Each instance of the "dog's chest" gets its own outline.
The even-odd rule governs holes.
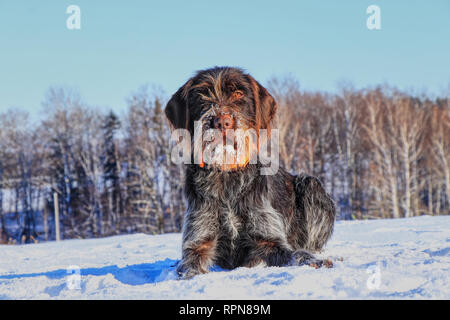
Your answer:
[[[244,228],[244,222],[243,218],[240,213],[233,208],[228,206],[229,207],[222,208],[219,214],[220,218],[221,229],[227,234],[229,238],[232,242],[236,240]]]
[[[247,228],[245,224],[245,220],[239,212],[232,208],[225,207],[221,209],[219,214],[220,220],[220,225],[219,238],[217,250],[219,259],[216,261],[220,266],[226,268],[233,268],[238,265],[242,255],[242,250],[246,248],[242,246],[242,240],[246,238]]]

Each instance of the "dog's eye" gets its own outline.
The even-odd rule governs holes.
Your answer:
[[[232,96],[234,99],[238,99],[242,98],[244,94],[243,93],[241,90],[237,90],[233,92]]]

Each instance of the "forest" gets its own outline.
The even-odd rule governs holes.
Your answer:
[[[54,214],[56,204],[59,208],[61,237],[65,239],[101,237],[120,234],[137,233],[156,234],[181,231],[185,205],[183,197],[184,167],[170,162],[170,129],[164,114],[165,104],[170,96],[158,87],[143,86],[126,99],[126,109],[120,114],[90,105],[77,91],[66,87],[52,87],[46,93],[42,103],[42,114],[36,119],[16,107],[0,112],[0,243],[28,243],[55,240]],[[373,219],[410,217],[422,215],[448,215],[450,211],[450,99],[448,93],[438,97],[422,94],[416,95],[385,85],[355,90],[350,84],[343,85],[334,93],[303,90],[295,77],[273,77],[265,84],[279,105],[274,127],[280,130],[280,164],[292,173],[306,173],[319,177],[336,202],[338,209],[338,219]],[[54,194],[58,195],[58,204],[54,203]]]

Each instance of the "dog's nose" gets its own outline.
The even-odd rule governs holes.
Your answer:
[[[230,115],[226,114],[224,114],[214,119],[214,128],[224,130],[228,129],[232,129],[234,124],[233,119]]]

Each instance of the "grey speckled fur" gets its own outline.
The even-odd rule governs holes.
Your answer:
[[[333,232],[335,217],[335,204],[318,179],[313,177],[304,175],[294,176],[281,169],[274,175],[260,175],[260,164],[250,164],[235,170],[225,171],[214,167],[191,164],[187,166],[185,189],[188,207],[184,219],[183,232],[182,259],[176,268],[182,278],[190,278],[198,274],[208,272],[209,267],[215,264],[223,268],[230,269],[242,266],[249,267],[260,265],[275,266],[308,264],[315,267],[323,265],[330,266],[329,262],[316,259],[312,254],[321,250]],[[259,118],[253,122],[243,123],[248,127],[268,128],[269,124],[263,121],[270,121],[276,109],[275,101],[262,86],[238,68],[217,68],[201,71],[187,83],[174,95],[166,108],[167,117],[175,128],[185,127],[191,130],[190,122],[201,118],[201,103],[197,96],[196,88],[209,87],[210,99],[218,99],[217,105],[227,104],[244,119]],[[220,90],[227,81],[236,81],[234,85],[244,92],[246,100],[240,105],[225,100],[227,95],[226,91],[214,94],[214,90]]]

